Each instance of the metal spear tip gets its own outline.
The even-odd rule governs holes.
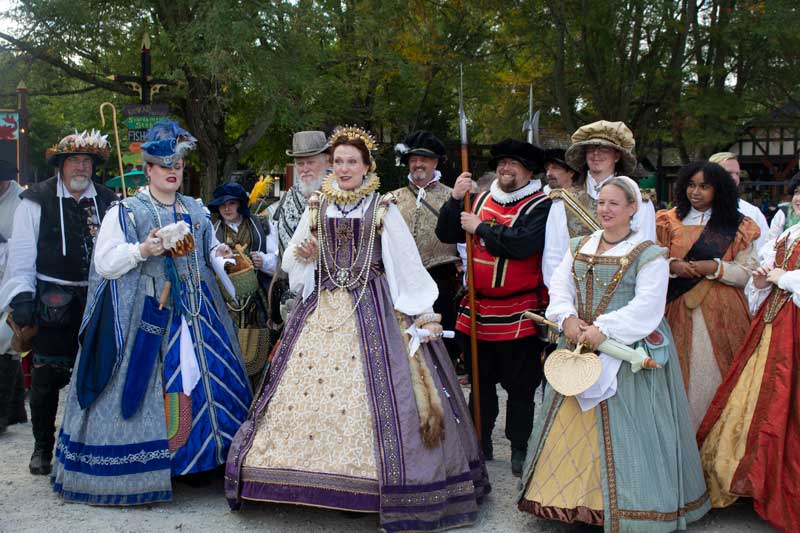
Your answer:
[[[459,121],[459,131],[462,146],[468,144],[467,127],[467,118],[464,110],[463,97],[463,66],[461,63],[459,66],[460,75],[459,92],[459,107],[458,111]]]

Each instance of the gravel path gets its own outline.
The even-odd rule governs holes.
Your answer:
[[[0,437],[0,532],[45,532],[49,530],[86,532],[205,531],[333,532],[338,531],[350,533],[373,532],[377,530],[377,519],[371,515],[351,519],[340,512],[296,506],[246,503],[239,512],[230,512],[223,496],[222,479],[208,487],[194,488],[175,483],[174,499],[171,503],[131,508],[105,508],[65,503],[52,493],[48,477],[29,475],[27,466],[32,448],[31,425],[27,423],[13,426]],[[488,464],[493,489],[480,514],[478,523],[461,531],[500,532],[598,532],[600,528],[578,527],[540,520],[516,510],[514,500],[517,490],[517,479],[510,474],[510,449],[503,435],[503,418],[502,414],[493,435],[496,459]],[[728,509],[712,512],[700,522],[689,527],[691,532],[774,532],[753,510],[749,502],[742,502]],[[505,395],[501,393],[501,414],[505,410]]]

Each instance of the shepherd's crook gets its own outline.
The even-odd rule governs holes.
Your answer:
[[[127,189],[125,180],[124,169],[121,153],[117,122],[116,109],[113,103],[109,102],[105,102],[100,105],[101,126],[105,128],[105,119],[103,111],[105,106],[110,106],[112,111],[112,118],[114,125],[114,133],[118,163],[122,186],[123,198],[127,198]]]

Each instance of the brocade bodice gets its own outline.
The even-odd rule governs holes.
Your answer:
[[[349,290],[359,289],[366,283],[384,273],[381,251],[381,237],[376,222],[376,214],[380,196],[374,193],[369,199],[369,206],[361,218],[331,217],[323,216],[317,231],[317,236],[323,267],[318,271],[322,287],[331,290],[345,286]],[[320,202],[319,213],[326,213],[329,204],[323,195]]]
[[[579,318],[590,324],[600,315],[620,309],[629,303],[635,295],[636,278],[640,269],[655,258],[665,255],[665,249],[649,241],[643,241],[627,254],[622,256],[610,256],[590,254],[579,252],[589,237],[572,238],[571,247],[574,258],[572,271],[576,286],[577,308]]]

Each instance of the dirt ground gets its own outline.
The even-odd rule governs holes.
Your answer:
[[[29,475],[27,465],[32,449],[31,425],[27,423],[13,426],[0,437],[0,532],[40,532],[55,531],[90,532],[121,532],[206,531],[331,532],[338,531],[350,533],[370,532],[378,530],[377,518],[372,514],[353,519],[341,512],[297,506],[245,503],[240,511],[231,512],[223,496],[222,479],[208,487],[194,488],[175,483],[174,499],[171,503],[129,508],[107,508],[65,503],[53,493],[47,477]],[[514,502],[518,480],[510,474],[510,447],[503,435],[503,418],[502,414],[493,435],[495,459],[488,464],[493,491],[483,506],[477,524],[459,531],[502,532],[598,532],[600,528],[580,527],[540,520],[516,510]],[[725,510],[713,511],[701,521],[689,527],[691,532],[774,532],[753,510],[750,503],[745,501]],[[501,393],[501,413],[505,411],[505,395]]]

